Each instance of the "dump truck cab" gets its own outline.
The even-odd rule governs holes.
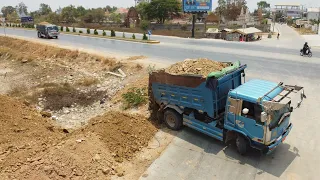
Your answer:
[[[233,90],[229,92],[226,110],[226,116],[224,126],[228,130],[237,132],[239,134],[243,135],[250,145],[250,146],[261,150],[266,153],[270,153],[275,149],[277,145],[284,141],[286,137],[289,133],[292,127],[290,120],[291,114],[294,108],[295,100],[294,97],[303,97],[297,102],[299,107],[304,95],[303,88],[296,86],[283,86],[283,83],[276,83],[263,80],[255,79],[245,83]]]

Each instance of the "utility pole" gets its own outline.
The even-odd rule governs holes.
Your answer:
[[[196,15],[194,12],[192,15],[192,38],[195,38],[195,27]]]
[[[318,29],[318,33],[317,31],[318,35],[320,35],[320,6],[319,8],[318,21],[318,27],[317,25]]]

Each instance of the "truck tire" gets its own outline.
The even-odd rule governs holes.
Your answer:
[[[238,150],[239,154],[243,155],[247,152],[248,144],[247,140],[242,136],[240,135],[239,134],[236,140],[237,152]]]
[[[41,39],[41,33],[39,32],[37,34],[39,39],[40,37]]]
[[[175,111],[171,109],[167,109],[166,111],[165,109],[164,116],[164,122],[169,129],[176,130],[180,130],[182,128],[183,124],[182,120],[182,116]]]

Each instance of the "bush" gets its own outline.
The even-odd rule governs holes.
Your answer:
[[[148,36],[147,38],[146,32],[145,34],[144,32],[142,40],[148,40]]]
[[[12,27],[11,22],[9,26]]]
[[[268,38],[272,38],[272,34],[270,32],[268,35]]]
[[[140,28],[145,31],[146,30],[148,29],[149,25],[149,21],[147,21],[143,20],[140,24]]]
[[[104,29],[102,35],[105,36],[106,36],[106,31],[105,33]]]
[[[87,28],[87,34],[90,34],[90,30],[91,29]]]
[[[125,34],[124,31],[122,37],[125,38]]]
[[[66,27],[66,32],[70,32],[70,31],[69,27]]]
[[[63,26],[61,26],[60,29],[61,32],[63,32]]]
[[[187,31],[188,27],[188,26],[189,25],[185,24],[181,26],[181,30],[183,31]]]
[[[94,35],[98,35],[98,31],[95,29],[94,31]]]
[[[123,94],[122,95],[122,99],[123,97],[125,107],[124,108],[126,109],[134,107],[139,107],[137,106],[144,104],[142,103],[146,103],[147,99],[147,95],[146,90],[145,88],[131,88],[127,93]]]
[[[79,30],[80,35],[82,33],[84,32],[81,30]]]
[[[113,30],[111,30],[111,37],[116,37],[115,31]]]
[[[76,30],[74,26],[73,28],[73,32],[76,32]]]
[[[132,37],[132,39],[136,39],[135,34],[133,34]]]
[[[6,23],[6,27],[9,27],[9,24]]]

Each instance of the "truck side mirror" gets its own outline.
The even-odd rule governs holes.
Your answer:
[[[267,113],[265,112],[261,112],[261,122],[263,122],[263,123],[267,121]]]

